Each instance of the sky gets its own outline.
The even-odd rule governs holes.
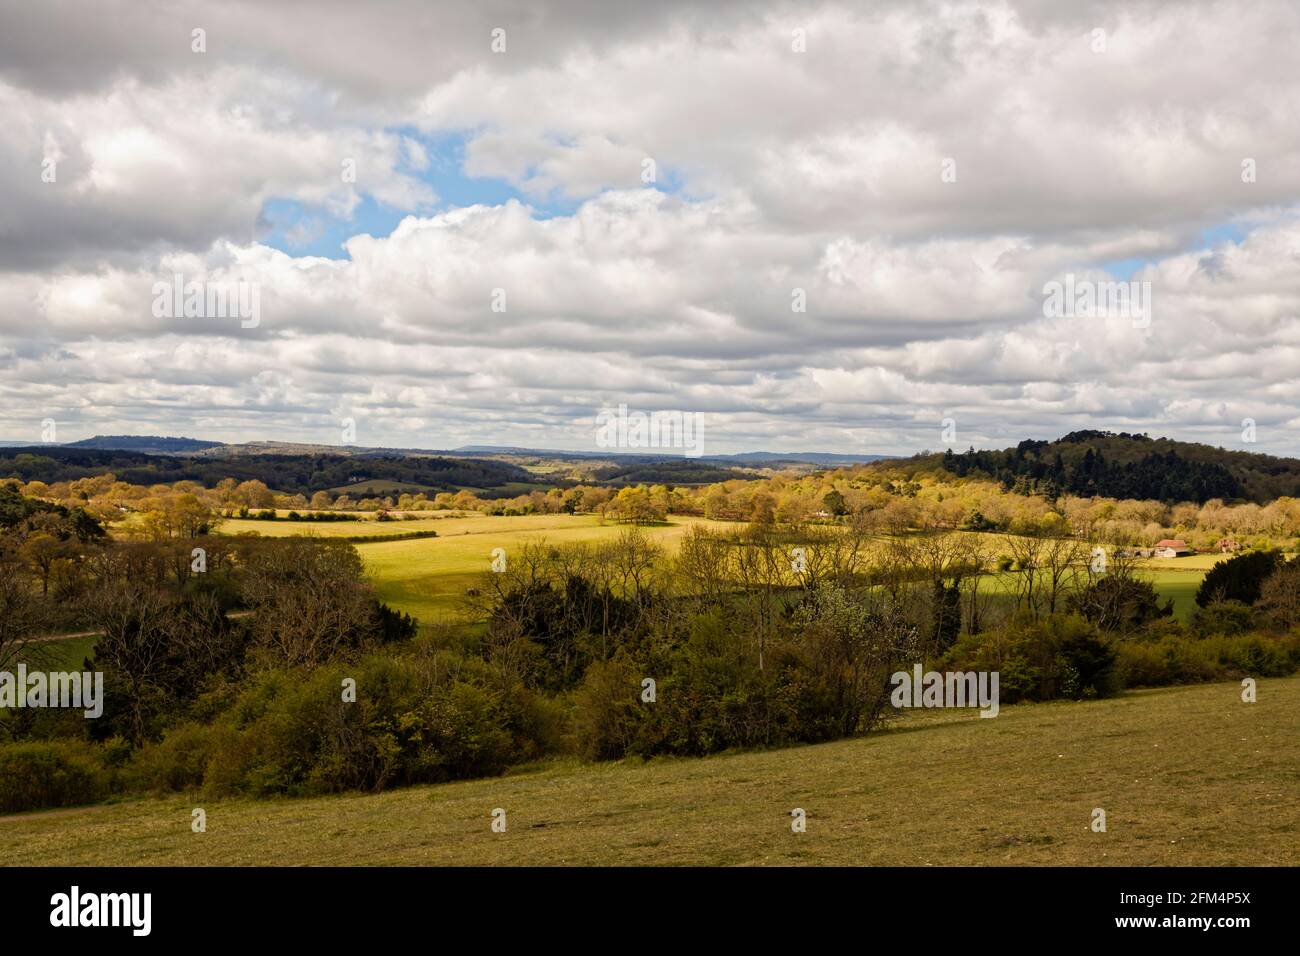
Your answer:
[[[1289,0],[1219,2],[779,3],[430,2],[119,0],[0,3],[0,439],[70,441],[106,433],[437,448],[489,444],[594,450],[601,409],[692,414],[709,453],[755,450],[895,454],[947,447],[1000,447],[1086,428],[1137,432],[1293,456],[1300,427],[1300,6]],[[1091,311],[1077,297],[1111,296]]]

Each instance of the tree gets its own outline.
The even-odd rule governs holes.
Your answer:
[[[0,535],[0,670],[11,670],[29,639],[36,635],[48,617],[48,605],[36,592],[24,561],[20,558],[15,540]]]
[[[916,630],[892,602],[883,601],[868,592],[850,592],[831,586],[813,588],[792,617],[811,658],[812,668],[832,696],[832,711],[838,718],[838,733],[843,736],[870,729],[879,721],[889,700],[889,677],[920,653]]]
[[[663,521],[666,516],[662,509],[653,499],[648,489],[642,486],[629,486],[621,489],[612,501],[606,505],[605,514],[617,521],[640,525]]]
[[[933,646],[939,654],[946,651],[956,640],[960,633],[962,620],[961,603],[961,582],[959,577],[952,585],[945,585],[942,579],[935,579],[933,584],[932,607],[933,630],[932,635]]]
[[[250,553],[241,583],[241,594],[253,611],[249,628],[255,640],[285,663],[313,667],[371,644],[377,636],[378,621],[360,556],[353,545],[342,542],[304,538],[291,538],[262,543]]]
[[[847,514],[848,510],[843,494],[835,489],[831,489],[823,498],[823,506],[826,511],[835,516],[842,516]]]
[[[193,539],[209,533],[220,519],[216,512],[194,494],[178,494],[164,498],[144,516],[145,526],[150,537],[155,540],[178,539]]]
[[[1154,586],[1149,582],[1125,575],[1112,573],[1098,577],[1080,592],[1070,595],[1069,606],[1104,632],[1131,633],[1160,617],[1172,615],[1173,605],[1172,598],[1162,607]]]
[[[1259,600],[1263,583],[1281,566],[1282,558],[1276,551],[1256,551],[1239,555],[1217,564],[1207,573],[1196,593],[1195,600],[1198,606],[1205,607],[1218,601],[1235,600],[1250,605]]]
[[[1274,626],[1285,631],[1300,626],[1300,559],[1293,559],[1277,567],[1276,571],[1266,579],[1261,587],[1259,606]]]
[[[71,552],[70,544],[46,533],[38,532],[27,537],[20,549],[21,556],[37,575],[41,583],[42,596],[48,596],[50,578],[56,564],[60,560],[67,557]]]

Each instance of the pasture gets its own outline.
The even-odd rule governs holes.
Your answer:
[[[397,609],[412,614],[426,623],[458,614],[467,588],[473,587],[490,567],[493,549],[505,548],[506,558],[529,541],[545,540],[554,544],[594,544],[615,538],[626,526],[611,523],[601,524],[597,517],[589,515],[539,515],[502,517],[478,516],[445,520],[437,526],[438,538],[357,544],[381,599]],[[733,527],[720,522],[708,522],[703,519],[673,517],[666,523],[641,529],[654,541],[671,550],[693,524],[701,523],[718,527]],[[411,530],[419,522],[393,522]]]
[[[0,817],[0,838],[9,865],[808,865],[1295,865],[1300,838],[1300,717],[1300,677],[1260,680],[1258,703],[1242,704],[1235,682],[1132,692],[1104,701],[1009,705],[993,720],[968,711],[912,712],[878,733],[826,744],[696,758],[585,764],[558,758],[500,777],[363,795],[256,801],[174,796]],[[207,812],[207,833],[190,832],[192,808]],[[498,806],[507,813],[506,833],[491,832],[491,813]],[[806,810],[807,832],[792,833],[790,811]],[[1107,811],[1106,832],[1090,829],[1094,807]]]
[[[616,537],[623,525],[602,522],[595,515],[551,515],[493,516],[470,512],[433,512],[414,520],[375,521],[370,514],[360,521],[326,522],[261,521],[254,519],[226,519],[219,528],[221,534],[256,534],[272,537],[312,534],[324,537],[348,537],[362,535],[398,535],[415,531],[437,531],[438,538],[357,544],[381,598],[398,610],[412,614],[427,624],[460,613],[466,589],[472,587],[491,563],[493,548],[504,548],[508,554],[528,540],[545,539],[553,543],[594,543]],[[1151,580],[1162,597],[1174,599],[1174,616],[1185,621],[1195,608],[1193,597],[1206,570],[1227,556],[1218,554],[1204,554],[1175,559],[1145,559],[1141,572]],[[643,529],[651,538],[671,549],[692,524],[701,524],[723,530],[736,530],[740,524],[672,515],[667,523]],[[1014,592],[1014,572],[992,573],[987,578],[995,592]],[[1000,533],[985,536],[994,539],[1007,537]]]

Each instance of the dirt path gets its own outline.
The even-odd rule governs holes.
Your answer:
[[[88,630],[76,632],[42,636],[25,639],[23,643],[37,643],[54,642],[103,635],[103,630]],[[226,615],[228,620],[236,620],[250,616],[253,612],[249,609],[244,611],[232,612]]]

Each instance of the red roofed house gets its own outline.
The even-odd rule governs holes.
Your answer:
[[[1156,543],[1154,553],[1155,557],[1171,558],[1189,555],[1193,552],[1182,539],[1164,539]]]

